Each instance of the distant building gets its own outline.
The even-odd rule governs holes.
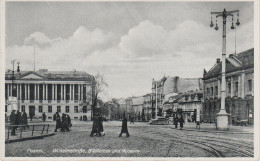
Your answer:
[[[143,111],[144,97],[142,96],[138,96],[140,97],[134,97],[133,96],[132,101],[131,116],[134,117],[135,121],[142,121],[142,112],[145,112]]]
[[[81,71],[49,71],[46,69],[42,69],[38,71],[23,71],[14,74],[13,89],[12,86],[12,71],[7,70],[5,74],[5,95],[6,105],[5,112],[10,113],[10,111],[8,108],[8,98],[11,96],[17,97],[18,101],[18,109],[23,112],[26,111],[27,114],[33,114],[33,116],[37,118],[41,118],[43,111],[47,115],[47,119],[52,119],[55,112],[64,113],[69,114],[72,119],[79,119],[81,116],[89,114],[90,117],[90,111],[92,103],[93,86],[92,85],[95,80],[93,76]]]
[[[188,91],[195,90],[201,90],[203,85],[202,80],[201,78],[180,78],[177,76],[175,77],[163,77],[161,80],[157,81],[153,80],[152,85],[152,91],[153,95],[152,98],[152,108],[154,108],[155,110],[156,104],[156,97],[155,93],[157,88],[157,108],[158,116],[162,116],[164,115],[166,111],[163,110],[163,103],[165,96],[172,93],[176,93],[179,94],[184,93]]]
[[[236,54],[230,54],[226,59],[226,103],[225,108],[227,113],[230,114],[229,119],[229,123],[238,121],[243,120],[247,120],[249,124],[253,124],[254,108],[253,99],[254,101],[254,49],[252,49]],[[208,72],[204,71],[203,80],[204,87],[203,90],[204,99],[203,100],[203,120],[207,122],[212,122],[216,121],[216,114],[219,112],[221,104],[221,74],[222,68],[220,59],[217,59],[216,63]]]
[[[143,108],[144,112],[145,121],[148,121],[152,119],[155,115],[155,110],[156,109],[152,108],[152,98],[153,94],[151,93],[149,93],[143,96],[144,100]]]

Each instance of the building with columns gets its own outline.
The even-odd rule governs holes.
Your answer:
[[[236,54],[230,54],[226,59],[226,106],[225,104],[226,111],[229,115],[229,123],[243,120],[248,122],[248,124],[253,124],[254,101],[254,49],[249,49],[249,50]],[[215,118],[220,109],[221,91],[221,63],[220,59],[217,59],[216,63],[208,72],[204,70],[203,81],[203,97],[203,121],[208,122],[215,122]]]
[[[69,114],[72,119],[78,119],[84,115],[89,115],[92,103],[93,86],[93,82],[95,81],[94,77],[90,75],[85,72],[79,71],[49,71],[46,69],[41,69],[38,71],[27,71],[15,72],[13,79],[12,71],[8,70],[5,75],[5,95],[6,105],[5,110],[8,115],[10,113],[10,109],[8,109],[8,98],[12,96],[17,98],[18,108],[21,112],[25,111],[28,115],[33,114],[37,118],[41,118],[44,111],[48,119],[52,119],[55,112],[64,113]]]

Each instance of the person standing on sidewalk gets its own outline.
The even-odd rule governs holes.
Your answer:
[[[61,128],[61,120],[60,116],[58,112],[56,112],[55,116],[54,114],[56,122],[56,127],[54,132],[57,132],[57,129]]]
[[[180,124],[180,131],[183,127],[184,121],[183,116],[182,114],[179,120]]]
[[[15,110],[12,110],[10,117],[10,125],[14,125],[15,125],[16,119],[16,117]],[[15,128],[17,127],[13,126],[12,126],[11,131],[11,135],[13,135],[11,136],[16,135],[15,132]]]
[[[178,128],[178,119],[177,115],[174,119],[174,122],[175,128]]]
[[[45,111],[42,115],[42,118],[45,123],[46,117]]]
[[[120,138],[122,135],[122,133],[126,133],[126,136],[129,137],[130,136],[128,131],[127,124],[127,117],[126,119],[125,115],[123,115],[122,126],[121,133],[119,135]]]

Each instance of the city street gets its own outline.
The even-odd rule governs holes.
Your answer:
[[[128,129],[131,137],[126,137],[124,133],[122,137],[117,137],[121,129],[121,122],[118,121],[104,122],[104,127],[106,135],[101,137],[96,136],[90,137],[92,122],[82,122],[74,123],[71,131],[63,133],[59,131],[53,136],[47,137],[40,139],[31,140],[6,144],[6,157],[36,157],[40,156],[55,157],[253,157],[253,133],[225,132],[201,131],[189,128],[196,125],[193,123],[185,124],[183,130],[174,129],[174,125],[149,125],[146,123],[142,123],[128,124]],[[241,129],[251,130],[254,128],[241,126],[234,128]],[[205,123],[202,127],[209,126],[213,126]],[[52,122],[51,129],[55,128]]]

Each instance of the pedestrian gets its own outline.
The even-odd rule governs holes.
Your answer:
[[[105,136],[103,125],[103,120],[101,116],[99,118],[99,130],[101,134],[101,135]]]
[[[46,117],[46,116],[45,112],[43,112],[42,117],[42,118],[45,123]]]
[[[31,111],[29,114],[29,115],[31,122],[34,115]]]
[[[68,121],[68,125],[70,129],[72,127],[71,120],[70,116],[67,114],[66,116]]]
[[[16,117],[15,110],[12,110],[11,114],[10,115],[10,125],[12,125],[11,130],[11,135],[13,135],[11,136],[16,135],[15,132],[15,128],[17,127],[13,126],[17,123],[14,121],[16,121]]]
[[[24,126],[24,129],[28,129],[29,128],[28,125],[28,120],[27,113],[24,111],[22,115],[22,124],[27,126]]]
[[[22,116],[19,110],[17,110],[16,117],[15,125],[16,124],[17,125],[21,125],[22,123]],[[18,128],[17,126],[16,129]]]
[[[61,121],[60,116],[58,112],[55,113],[56,127],[54,132],[57,132],[57,129],[61,128]]]
[[[126,133],[126,136],[129,137],[130,136],[128,131],[127,124],[127,117],[126,119],[125,115],[123,115],[122,126],[121,133],[119,135],[120,138],[122,135],[122,133]]]
[[[177,115],[174,119],[174,123],[176,130],[178,127],[178,119]]]
[[[184,128],[183,127],[184,121],[183,116],[182,114],[180,118],[179,117],[180,129]]]
[[[65,130],[66,129],[67,129],[68,124],[67,119],[65,114],[63,112],[61,122],[61,131],[64,132]]]

